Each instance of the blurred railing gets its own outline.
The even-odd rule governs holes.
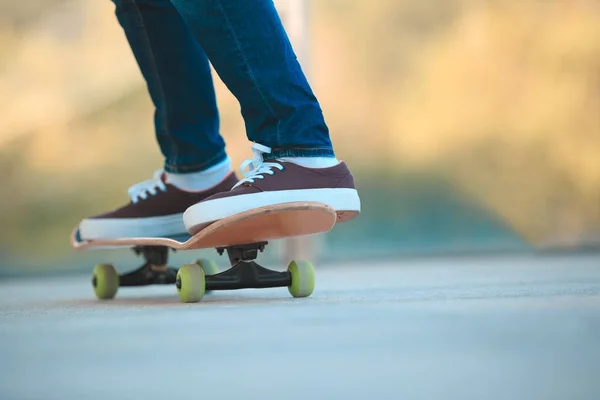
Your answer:
[[[305,73],[310,81],[311,61],[310,53],[309,22],[309,0],[275,0],[274,2],[280,16],[299,60]],[[279,255],[283,262],[286,262],[293,259],[313,259],[317,254],[322,235],[314,235],[305,237],[292,238],[282,241],[279,248]]]

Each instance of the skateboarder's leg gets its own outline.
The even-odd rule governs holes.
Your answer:
[[[249,140],[271,148],[270,159],[282,157],[327,157],[334,163],[334,151],[320,106],[299,64],[272,0],[171,0],[193,31],[221,79],[239,101]]]
[[[149,94],[155,107],[154,121],[157,141],[165,158],[165,171],[170,172],[182,172],[201,171],[226,160],[225,143],[219,133],[219,116],[209,62],[202,48],[197,42],[189,28],[169,0],[113,0],[117,19],[122,28],[148,87]]]
[[[187,227],[191,232],[199,225],[257,207],[292,201],[319,201],[330,205],[338,211],[342,219],[355,216],[360,209],[360,202],[352,176],[346,165],[336,159],[326,123],[320,106],[299,64],[272,0],[171,0],[191,28],[218,74],[240,103],[248,137],[253,143],[254,159],[245,164],[253,167],[243,185],[236,186],[231,192],[218,194],[188,209],[183,217]]]
[[[237,181],[230,169],[230,162],[225,153],[225,144],[219,132],[219,118],[210,67],[206,55],[177,11],[168,0],[113,0],[117,18],[124,31],[147,85],[150,96],[155,106],[154,120],[156,129],[156,139],[165,158],[164,171],[157,171],[153,179],[132,186],[129,190],[130,201],[124,206],[96,216],[84,219],[80,224],[80,237],[84,239],[148,236],[170,236],[187,233],[182,218],[183,212],[191,205],[213,194],[230,189]]]

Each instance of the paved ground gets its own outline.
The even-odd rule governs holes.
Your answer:
[[[178,398],[247,399],[594,399],[600,398],[600,257],[524,257],[409,260],[369,265],[324,266],[318,270],[317,289],[311,299],[291,300],[286,289],[218,293],[193,306],[180,304],[172,287],[122,290],[117,300],[102,303],[93,299],[88,276],[35,280],[13,280],[0,283],[0,399],[61,399],[174,399]]]

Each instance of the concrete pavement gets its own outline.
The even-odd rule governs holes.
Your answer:
[[[291,299],[286,288],[215,293],[198,304],[180,304],[172,286],[121,290],[114,301],[100,302],[93,297],[88,275],[38,279],[8,280],[0,283],[0,399],[145,399],[207,398],[214,399],[564,399],[600,399],[600,256],[560,257],[513,256],[413,259],[346,265],[317,265],[317,289],[310,299]]]

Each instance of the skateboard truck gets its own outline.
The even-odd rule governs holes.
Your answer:
[[[180,299],[185,302],[198,302],[206,293],[216,290],[256,289],[267,288],[286,287],[293,297],[309,297],[314,290],[314,268],[309,262],[301,260],[290,262],[286,271],[269,270],[255,262],[260,252],[264,252],[267,242],[254,243],[215,248],[220,255],[227,253],[231,265],[227,270],[220,272],[218,266],[211,261],[202,259],[177,269],[167,266],[169,247],[164,246],[142,245],[133,248],[134,252],[144,257],[145,263],[137,269],[126,274],[119,275],[112,264],[98,264],[94,270],[92,282],[95,293],[99,299],[112,299],[120,286],[143,286],[157,284],[175,284]]]
[[[263,252],[268,242],[258,242],[258,243],[233,246],[225,247],[217,247],[216,250],[219,255],[223,255],[224,252],[227,251],[232,267],[240,261],[248,261],[257,259],[258,252]]]
[[[263,288],[286,287],[291,284],[291,274],[287,271],[282,272],[270,270],[260,265],[254,261],[260,252],[263,252],[268,242],[259,242],[257,243],[215,248],[220,256],[227,252],[231,267],[223,272],[206,276],[206,291],[217,290],[230,290],[252,288]],[[169,248],[161,246],[137,246],[132,249],[137,255],[141,255],[145,261],[143,265],[137,269],[119,276],[119,286],[125,287],[175,283],[179,289],[182,282],[176,280],[178,269],[167,266]]]
[[[167,265],[169,248],[160,246],[137,246],[132,249],[136,254],[144,257],[145,263],[137,269],[125,274],[119,276],[119,285],[124,287],[129,286],[144,286],[158,284],[171,284],[175,283],[178,270]]]
[[[254,288],[256,289],[265,288],[286,287],[291,284],[291,274],[287,271],[282,272],[270,270],[260,265],[254,261],[258,256],[258,252],[263,252],[268,242],[260,242],[256,243],[216,248],[219,255],[221,256],[226,250],[232,267],[226,271],[210,276],[206,276],[206,290],[230,290]]]

